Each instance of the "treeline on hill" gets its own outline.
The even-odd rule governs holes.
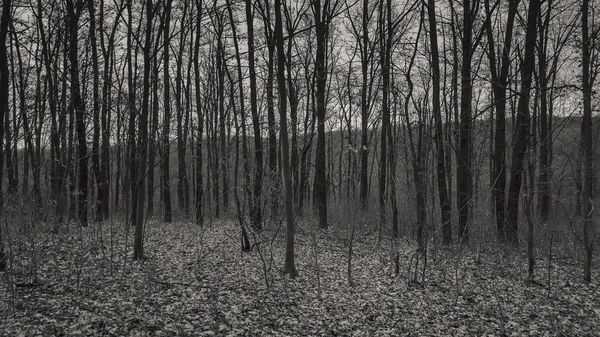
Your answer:
[[[250,234],[284,215],[287,222],[285,272],[295,276],[294,249],[295,217],[314,213],[320,228],[327,228],[335,217],[335,205],[348,204],[379,214],[371,229],[381,238],[415,235],[422,255],[431,239],[445,244],[484,241],[492,234],[499,243],[515,246],[526,241],[533,271],[533,247],[538,236],[581,234],[584,257],[583,279],[590,281],[595,232],[597,121],[592,114],[598,103],[595,82],[600,71],[600,27],[596,2],[539,0],[427,1],[382,0],[378,1],[174,0],[3,0],[0,27],[0,158],[2,217],[9,218],[25,206],[39,223],[49,223],[56,232],[73,220],[84,227],[117,214],[127,214],[127,225],[135,229],[134,259],[144,258],[144,222],[150,215],[171,223],[175,216],[203,225],[210,219],[229,216],[241,224],[243,250],[251,249]],[[0,270],[7,262],[2,234],[11,221],[2,221],[0,228]]]

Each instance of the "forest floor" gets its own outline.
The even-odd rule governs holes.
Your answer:
[[[284,254],[283,226],[256,234],[251,239],[260,243],[247,253],[240,252],[240,228],[233,221],[214,223],[203,228],[184,223],[164,224],[151,221],[146,228],[145,249],[146,259],[140,262],[132,261],[132,249],[122,228],[104,223],[99,230],[97,225],[61,234],[12,235],[9,247],[12,252],[9,271],[0,274],[0,336],[375,336],[503,336],[528,335],[551,336],[600,336],[600,286],[597,280],[588,285],[581,282],[581,263],[556,255],[548,273],[548,260],[539,257],[534,282],[527,281],[527,259],[522,251],[506,251],[492,247],[446,247],[430,252],[424,274],[419,270],[415,281],[414,267],[416,247],[411,240],[402,239],[393,248],[388,240],[378,245],[374,237],[357,233],[352,261],[353,287],[348,283],[348,241],[332,230],[312,235],[300,228],[296,242],[296,264],[299,275],[293,279],[281,274]],[[399,253],[399,274],[395,273],[393,250]]]

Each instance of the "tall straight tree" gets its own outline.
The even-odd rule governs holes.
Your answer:
[[[326,157],[325,121],[326,117],[327,63],[326,53],[328,44],[329,28],[332,10],[330,0],[324,0],[323,4],[318,0],[312,0],[311,4],[313,9],[315,24],[317,48],[315,58],[316,84],[316,95],[317,135],[315,165],[314,194],[320,228],[328,228],[327,203],[327,184]]]
[[[163,55],[164,59],[163,77],[164,81],[164,106],[162,138],[162,146],[164,151],[162,165],[162,194],[164,206],[164,221],[168,223],[172,221],[172,209],[170,183],[170,142],[169,138],[171,118],[170,99],[170,90],[169,67],[170,62],[169,58],[170,28],[172,0],[167,0],[165,4],[165,12],[164,47]]]
[[[70,44],[69,53],[71,84],[71,103],[75,113],[75,120],[77,136],[77,151],[78,173],[78,220],[83,227],[87,226],[87,218],[88,212],[87,208],[88,194],[88,161],[86,131],[85,120],[85,106],[81,94],[79,78],[78,36],[79,20],[84,4],[83,0],[79,0],[75,3],[71,0],[67,0],[67,12],[69,20],[69,30]]]
[[[194,44],[194,66],[193,64],[194,72],[195,98],[196,102],[197,121],[198,125],[196,144],[196,207],[195,220],[197,225],[203,225],[204,217],[203,209],[204,199],[204,192],[202,168],[203,168],[203,132],[204,114],[202,110],[203,103],[201,93],[199,56],[200,52],[201,36],[201,20],[203,12],[202,0],[196,0],[197,19],[196,22],[196,32]]]
[[[45,27],[43,22],[44,14],[42,1],[38,0],[36,17],[39,33],[39,40],[42,47],[42,56],[46,79],[43,86],[47,86],[48,96],[48,106],[50,114],[51,127],[50,136],[50,151],[51,155],[50,166],[50,199],[56,201],[55,214],[55,218],[56,224],[62,223],[64,217],[64,213],[66,206],[65,183],[66,177],[63,159],[60,155],[61,139],[58,127],[57,117],[58,113],[57,110],[56,80],[53,70],[53,58],[49,39],[46,35]],[[43,153],[40,149],[39,154],[38,163],[41,159]],[[42,92],[46,95],[46,87]],[[45,100],[42,100],[42,105],[45,105]],[[40,115],[40,121],[44,118]]]
[[[514,141],[513,144],[511,168],[511,177],[508,195],[506,220],[507,228],[507,241],[515,245],[518,245],[518,226],[519,204],[521,186],[524,167],[524,160],[527,149],[530,119],[529,104],[532,80],[535,63],[535,44],[537,33],[537,19],[540,9],[540,0],[530,0],[527,19],[525,54],[521,75],[521,90],[517,109],[517,113],[513,137]]]
[[[92,165],[97,188],[96,207],[96,221],[101,221],[109,216],[104,214],[105,183],[103,169],[100,164],[100,112],[99,72],[98,51],[98,45],[96,35],[96,23],[95,6],[93,0],[88,0],[87,4],[90,18],[89,27],[90,42],[92,55],[92,73],[93,81],[92,85],[93,135],[91,156],[92,158]]]
[[[435,0],[428,0],[427,4],[428,10],[429,31],[431,54],[431,59],[433,87],[432,100],[433,98],[433,111],[435,122],[435,136],[437,151],[437,181],[442,223],[443,242],[447,244],[452,242],[451,206],[448,196],[448,192],[446,179],[447,175],[444,149],[445,150],[443,126],[443,122],[441,113],[440,92],[440,80],[441,82],[438,42],[437,35],[437,25],[435,7]]]
[[[177,149],[178,157],[177,194],[179,207],[187,216],[189,213],[189,180],[187,174],[186,154],[187,150],[187,138],[186,140],[187,131],[184,124],[184,110],[182,104],[182,88],[183,80],[182,76],[183,56],[183,52],[186,47],[185,42],[187,31],[184,27],[186,23],[186,18],[188,10],[188,0],[183,0],[183,10],[181,20],[181,28],[179,34],[179,53],[177,56],[175,87],[175,96],[177,124]]]
[[[277,53],[277,80],[278,84],[280,124],[281,150],[281,156],[284,188],[285,190],[285,207],[287,227],[286,228],[286,248],[284,269],[284,273],[288,274],[292,277],[296,276],[297,272],[295,264],[294,239],[295,235],[295,231],[293,199],[293,189],[291,175],[287,121],[287,107],[286,90],[285,67],[285,58],[283,28],[281,10],[281,0],[275,0],[275,34]]]
[[[257,85],[255,63],[254,28],[252,5],[253,0],[245,0],[245,10],[247,27],[248,45],[248,61],[250,85],[250,97],[251,111],[254,135],[254,142],[256,166],[253,188],[252,203],[250,213],[250,221],[253,226],[258,229],[262,228],[263,215],[262,202],[262,189],[264,169],[263,156],[263,150],[258,109],[256,83]]]
[[[495,121],[492,190],[498,239],[503,242],[506,236],[505,229],[505,199],[506,177],[506,122],[505,118],[506,112],[506,94],[510,62],[510,54],[512,43],[514,21],[520,0],[508,0],[509,8],[507,18],[506,28],[503,45],[501,46],[502,52],[501,62],[499,65],[496,59],[497,52],[491,20],[486,20],[486,32],[489,48],[488,57],[492,78],[493,99],[495,111]],[[486,15],[490,17],[491,13],[489,0],[485,0]]]
[[[468,229],[470,218],[473,189],[472,152],[473,147],[472,142],[472,127],[473,123],[472,116],[472,69],[473,45],[473,31],[474,7],[478,6],[476,0],[474,4],[469,0],[463,0],[463,25],[462,48],[461,81],[460,126],[459,131],[459,140],[457,164],[457,192],[459,219],[459,240],[462,242],[468,242],[469,238],[468,233]]]
[[[391,121],[389,103],[390,75],[390,65],[392,36],[391,25],[391,0],[381,0],[379,4],[379,28],[380,58],[382,81],[382,102],[380,150],[379,175],[379,195],[380,217],[379,222],[378,241],[382,238],[383,229],[387,222],[386,213],[387,200],[386,199],[386,193],[388,182],[388,160],[390,153],[388,146],[390,145],[388,141],[391,133]]]
[[[137,199],[135,205],[137,208],[135,220],[134,253],[134,260],[140,260],[144,258],[143,241],[144,208],[145,188],[145,176],[147,167],[147,163],[148,147],[147,149],[148,133],[149,99],[150,91],[150,79],[151,61],[153,9],[152,0],[146,0],[146,23],[145,40],[143,48],[143,80],[142,105],[138,127],[139,131],[137,163],[138,168],[138,172],[136,188],[136,195],[134,199]]]
[[[4,117],[8,112],[9,86],[9,70],[6,43],[8,32],[9,23],[11,19],[11,0],[4,0],[2,4],[2,13],[0,19],[0,121],[4,121]],[[0,271],[4,271],[6,268],[6,255],[4,249],[2,230],[2,226],[0,226]],[[2,176],[0,172],[0,204],[3,204],[2,199],[2,182],[1,184]],[[0,138],[2,140],[4,132],[3,123],[0,123]],[[3,168],[3,155],[1,147],[0,150],[0,168]]]
[[[278,190],[278,178],[276,174],[278,170],[277,145],[277,133],[275,119],[274,83],[275,79],[274,69],[276,42],[273,30],[271,16],[271,4],[270,0],[264,0],[264,6],[259,0],[255,3],[262,14],[263,24],[267,46],[267,67],[266,88],[267,122],[268,128],[267,141],[268,163],[269,172],[271,176],[275,177],[274,182],[275,186]],[[278,199],[274,195],[271,200],[273,213],[276,214],[278,211]]]
[[[375,76],[371,76],[369,80],[369,64],[373,56],[375,48],[371,47],[372,43],[369,37],[369,24],[372,13],[369,9],[369,0],[363,0],[362,7],[362,18],[361,35],[356,29],[355,35],[359,37],[361,72],[362,83],[361,84],[361,123],[360,174],[360,200],[363,208],[366,209],[368,206],[368,194],[369,190],[368,171],[368,160],[369,156],[368,145],[368,126],[371,98],[371,94]]]
[[[582,72],[583,104],[582,136],[582,140],[584,156],[584,184],[582,196],[584,223],[584,230],[583,230],[585,249],[584,269],[583,278],[585,282],[591,283],[591,271],[593,254],[594,228],[593,213],[594,207],[593,203],[595,182],[594,171],[594,160],[592,126],[592,98],[593,78],[590,73],[590,61],[591,55],[590,46],[590,42],[592,38],[589,33],[589,0],[583,0],[581,12],[582,18]]]

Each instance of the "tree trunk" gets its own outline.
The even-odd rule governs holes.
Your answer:
[[[145,184],[145,177],[147,166],[147,160],[148,150],[147,146],[148,136],[148,125],[149,105],[150,83],[151,57],[151,48],[153,9],[152,0],[146,0],[146,24],[145,41],[143,51],[143,67],[144,71],[143,76],[143,87],[142,106],[139,125],[138,158],[138,172],[136,205],[137,209],[135,221],[134,252],[134,260],[140,260],[144,258],[143,242],[144,210]],[[167,28],[164,32],[168,32]]]
[[[8,32],[9,23],[11,19],[11,0],[4,0],[2,7],[2,14],[0,18],[0,121],[4,121],[4,117],[8,112],[9,86],[10,81],[9,76],[8,60],[6,43]],[[2,226],[0,224],[0,271],[4,271],[6,268],[6,257],[3,240]],[[2,167],[3,161],[2,149],[0,147],[0,172]],[[4,130],[2,125],[0,125],[0,139],[4,138],[3,137]],[[1,193],[2,187],[2,183],[0,182],[0,202],[2,202]],[[4,210],[0,207],[0,213]],[[0,181],[2,177],[0,173]]]
[[[196,211],[195,218],[196,224],[202,226],[204,221],[204,214],[203,210],[204,198],[204,192],[202,168],[203,166],[203,153],[202,149],[203,141],[203,131],[204,115],[202,107],[202,102],[200,82],[200,66],[199,62],[201,27],[200,19],[203,13],[202,0],[196,0],[197,14],[199,19],[196,25],[196,33],[194,45],[194,78],[196,107],[198,126],[196,144],[196,205],[195,209]]]
[[[169,137],[170,131],[171,114],[170,99],[170,86],[169,69],[170,65],[169,61],[170,39],[170,19],[172,0],[167,0],[165,4],[165,17],[164,42],[164,51],[163,55],[164,59],[163,77],[164,83],[164,112],[163,119],[162,142],[163,157],[162,160],[162,194],[164,206],[164,222],[170,223],[172,220],[172,209],[170,183],[170,141]]]
[[[593,215],[594,207],[593,203],[595,195],[594,190],[595,185],[593,148],[592,119],[592,96],[593,80],[590,74],[590,38],[588,25],[589,7],[589,0],[583,0],[582,5],[582,57],[583,61],[582,66],[582,77],[583,97],[584,107],[582,125],[582,134],[584,153],[584,186],[582,196],[584,223],[583,233],[585,249],[585,256],[583,268],[583,278],[585,282],[591,283],[591,274],[594,240],[595,236]]]
[[[187,29],[183,28],[185,23],[188,5],[188,1],[184,0],[183,3],[184,6],[181,21],[181,27],[179,45],[180,46],[176,69],[175,90],[176,97],[177,125],[177,139],[178,167],[177,190],[179,208],[187,215],[189,215],[189,183],[187,173],[186,155],[187,143],[186,137],[187,131],[184,127],[184,113],[182,105],[182,76],[183,54],[185,47],[185,38]]]
[[[256,166],[253,189],[252,202],[250,213],[250,222],[253,227],[261,230],[263,221],[262,188],[264,171],[263,156],[263,150],[260,126],[260,119],[258,110],[257,93],[256,87],[257,83],[255,66],[254,35],[254,31],[252,7],[252,0],[245,0],[245,7],[248,41],[248,59],[250,86],[250,94],[251,112],[254,135],[253,134]]]
[[[88,212],[87,208],[88,196],[88,161],[86,131],[85,120],[85,108],[81,93],[79,80],[78,49],[78,31],[79,19],[84,4],[81,0],[74,4],[72,0],[67,0],[67,11],[69,16],[70,42],[69,54],[70,62],[71,88],[71,103],[75,113],[75,120],[77,136],[77,151],[78,173],[78,220],[83,227],[87,226],[87,218]]]
[[[460,127],[459,132],[459,141],[457,171],[457,184],[459,223],[459,240],[464,243],[468,243],[469,239],[469,224],[471,211],[473,192],[472,155],[472,63],[473,44],[472,40],[473,20],[472,5],[470,0],[463,0],[463,25],[462,50],[461,81]]]
[[[488,57],[492,74],[492,86],[494,102],[495,116],[494,148],[493,161],[492,192],[496,223],[498,240],[502,242],[506,239],[505,222],[505,200],[506,178],[506,94],[507,79],[509,74],[510,58],[510,52],[512,44],[514,21],[520,0],[510,0],[506,28],[502,50],[502,57],[499,70],[496,60],[496,49],[494,41],[494,36],[491,24],[491,20],[486,20],[486,27],[487,37],[489,41],[489,48]],[[490,18],[489,0],[486,0],[485,6],[486,10],[486,15]]]
[[[433,89],[433,111],[435,122],[435,137],[437,149],[437,181],[442,223],[443,241],[446,245],[452,242],[452,232],[451,209],[448,197],[448,193],[446,180],[447,174],[446,170],[444,137],[440,98],[440,84],[441,78],[440,74],[439,55],[437,35],[437,28],[435,6],[435,0],[428,0],[428,13],[432,71]]]
[[[320,228],[328,228],[327,209],[327,186],[326,155],[325,132],[326,102],[325,98],[326,94],[327,75],[326,54],[330,15],[329,0],[326,0],[322,7],[320,0],[313,0],[311,4],[313,8],[315,20],[317,47],[315,61],[316,79],[317,127],[317,138],[315,164],[315,169],[314,192],[317,212]]]
[[[514,133],[514,142],[512,154],[511,173],[507,206],[507,215],[506,220],[507,226],[507,241],[518,246],[518,229],[519,201],[522,178],[524,166],[524,160],[527,148],[530,118],[529,113],[529,101],[535,57],[535,42],[537,34],[537,18],[540,8],[540,0],[530,0],[527,21],[525,56],[521,76],[521,93],[519,100]]]
[[[275,33],[277,52],[277,72],[279,100],[280,130],[282,156],[281,160],[282,162],[283,180],[285,192],[285,206],[287,227],[286,228],[286,248],[284,269],[284,273],[289,274],[292,278],[297,275],[295,263],[294,242],[295,230],[293,202],[293,188],[291,178],[291,172],[289,158],[289,145],[287,123],[287,109],[286,90],[285,67],[285,56],[281,12],[281,5],[280,0],[275,0]]]

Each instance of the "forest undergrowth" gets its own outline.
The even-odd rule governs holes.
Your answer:
[[[296,264],[300,275],[293,279],[281,274],[284,253],[283,226],[250,235],[254,245],[251,252],[241,253],[239,227],[234,221],[216,222],[202,228],[189,223],[167,224],[151,221],[146,226],[145,261],[133,261],[130,241],[121,225],[105,223],[58,234],[36,232],[35,236],[13,233],[8,248],[11,252],[8,270],[0,275],[0,336],[311,336],[501,336],[526,335],[549,336],[598,336],[600,332],[600,286],[597,280],[588,285],[580,282],[581,264],[567,257],[561,257],[558,246],[550,267],[544,253],[539,251],[535,281],[528,280],[525,250],[459,245],[430,249],[426,262],[416,254],[416,245],[411,239],[400,239],[395,245],[387,239],[378,244],[375,235],[363,235],[359,230],[353,243],[352,272],[353,287],[348,282],[348,241],[342,232],[333,230],[312,232],[308,223],[299,231],[296,241]],[[415,274],[415,263],[418,256],[420,269]],[[397,274],[394,253],[398,254]]]

